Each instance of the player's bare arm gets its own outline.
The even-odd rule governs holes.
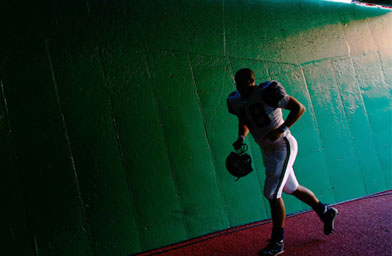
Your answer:
[[[273,130],[265,136],[268,138],[272,141],[274,141],[282,136],[284,131],[284,127],[290,127],[299,120],[301,116],[302,116],[306,109],[305,106],[296,99],[293,97],[291,95],[287,105],[285,109],[290,111],[285,121],[281,126],[276,129]]]
[[[236,150],[240,148],[241,148],[242,145],[246,136],[247,136],[249,132],[249,128],[239,120],[238,129],[238,138],[233,144],[234,149]]]
[[[302,116],[306,109],[305,106],[296,99],[294,97],[290,96],[290,99],[285,109],[290,110],[290,112],[285,121],[283,125],[290,127],[299,120],[300,117]]]

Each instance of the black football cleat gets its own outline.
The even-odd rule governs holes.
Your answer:
[[[284,252],[284,245],[283,240],[279,242],[270,242],[264,249],[259,252],[259,256],[271,256],[278,255]]]
[[[338,210],[332,207],[328,207],[326,212],[322,215],[321,220],[323,221],[324,225],[324,234],[327,235],[331,234],[334,228],[334,220],[338,213]]]

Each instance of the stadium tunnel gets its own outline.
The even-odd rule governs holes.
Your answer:
[[[392,143],[392,15],[389,1],[365,1],[377,7],[318,0],[170,0],[154,1],[98,0],[38,1],[2,1],[0,5],[2,39],[0,43],[0,160],[3,177],[1,181],[3,255],[85,255],[107,256],[128,255],[147,251],[208,234],[270,218],[269,206],[262,192],[265,177],[260,150],[251,137],[247,140],[255,171],[236,182],[226,169],[224,162],[237,135],[237,120],[227,112],[226,97],[234,88],[233,75],[238,68],[249,67],[255,71],[257,83],[273,79],[281,82],[288,92],[304,104],[308,110],[291,130],[299,144],[299,153],[294,167],[299,181],[314,191],[324,203],[337,203],[392,189]],[[307,206],[285,195],[286,208],[289,214],[307,210]]]

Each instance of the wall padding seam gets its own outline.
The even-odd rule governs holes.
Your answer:
[[[194,86],[194,92],[196,96],[198,104],[199,109],[201,113],[202,121],[203,119],[204,134],[206,138],[207,142],[207,144],[212,161],[212,165],[214,169],[215,176],[215,180],[218,188],[220,201],[222,202],[222,206],[225,214],[224,218],[230,222],[230,220],[227,209],[227,205],[225,201],[225,199],[222,192],[222,188],[220,183],[218,177],[216,170],[216,158],[214,154],[211,149],[211,146],[207,128],[206,120],[205,115],[198,90],[196,81],[189,54],[187,54],[188,60],[188,64],[191,72],[193,84]]]
[[[66,122],[64,117],[64,113],[61,106],[61,101],[59,96],[57,84],[51,55],[48,40],[49,39],[45,38],[45,46],[47,54],[49,66],[50,66],[51,75],[55,92],[56,100],[61,117],[61,121],[64,129],[64,135],[66,140],[72,167],[73,173],[74,171],[75,182],[77,190],[78,196],[82,209],[83,221],[86,226],[88,242],[94,254],[96,254],[95,250],[91,236],[91,233],[88,221],[84,202],[81,193],[78,176],[72,150],[72,147],[70,141]]]
[[[169,162],[171,173],[172,178],[173,180],[176,193],[176,196],[181,213],[182,221],[184,225],[185,232],[187,237],[190,238],[189,227],[185,217],[183,203],[179,194],[180,194],[177,180],[173,167],[173,160],[169,153],[168,145],[166,137],[167,136],[163,136],[163,141],[167,157]],[[164,130],[164,126],[162,114],[159,106],[159,102],[156,94],[156,90],[154,85],[151,80],[152,79],[151,74],[151,69],[148,63],[147,57],[153,57],[151,56],[152,55],[148,56],[146,54],[145,60],[145,64],[146,68],[150,81],[152,85],[152,91],[154,99],[154,104],[156,108],[156,110],[158,114],[159,122],[161,125],[161,132],[163,135],[165,134]]]

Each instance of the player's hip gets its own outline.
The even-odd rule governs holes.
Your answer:
[[[264,166],[268,166],[274,168],[273,166],[278,166],[282,163],[290,159],[290,163],[294,161],[297,155],[298,149],[298,145],[296,139],[290,133],[284,136],[273,142],[260,145],[263,157]]]
[[[286,131],[282,136],[274,141],[271,141],[271,140],[267,138],[260,140],[256,140],[256,141],[260,146],[263,152],[264,151],[268,151],[266,152],[273,151],[287,151],[289,147],[290,148],[292,149],[296,148],[297,149],[298,148],[298,144],[295,138],[290,132],[291,131]]]

